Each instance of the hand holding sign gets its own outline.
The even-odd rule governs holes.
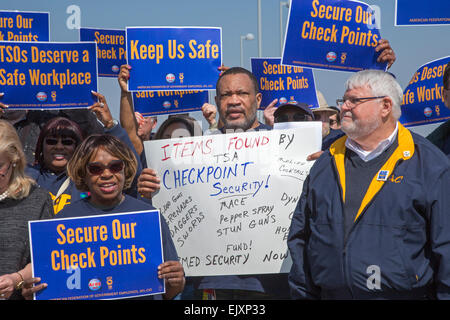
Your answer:
[[[106,129],[111,129],[114,125],[113,118],[105,98],[102,94],[92,91],[92,94],[97,97],[98,101],[92,105],[88,107],[88,110],[92,111],[97,117],[102,124],[103,124]]]
[[[167,261],[158,266],[158,277],[161,279],[165,279],[166,288],[166,292],[164,295],[164,299],[171,299],[177,294],[183,290],[185,284],[184,269],[179,261]]]
[[[151,199],[153,193],[159,190],[160,188],[160,179],[158,176],[156,171],[150,168],[144,168],[142,171],[140,176],[139,176],[137,185],[139,194],[140,194],[146,198]]]
[[[127,65],[121,65],[119,74],[118,78],[118,82],[121,90],[121,92],[127,93],[128,91],[127,86],[128,88],[128,81],[130,78],[130,74],[131,66]]]
[[[49,285],[46,283],[38,283],[42,281],[40,277],[32,277],[34,278],[25,279],[24,282],[22,290],[22,296],[27,300],[32,300],[35,293],[36,293],[46,288]]]
[[[385,39],[381,39],[378,44],[378,45],[375,49],[376,52],[381,52],[378,58],[377,57],[377,62],[382,63],[386,63],[387,61],[387,69],[389,69],[395,61],[396,60],[396,56],[394,51],[390,45],[389,41]]]

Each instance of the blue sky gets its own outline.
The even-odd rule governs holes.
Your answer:
[[[122,1],[112,0],[21,0],[7,1],[3,0],[0,9],[5,10],[38,11],[50,12],[50,35],[52,41],[78,41],[78,31],[67,29],[66,21],[69,16],[66,12],[67,6],[76,5],[81,9],[81,27],[115,28],[123,29],[127,26],[207,26],[222,27],[223,45],[223,63],[228,66],[240,65],[240,36],[249,33],[255,34],[255,40],[244,42],[244,67],[250,68],[249,58],[258,56],[257,31],[257,0],[135,0]],[[366,3],[379,6],[381,10],[381,36],[389,40],[397,55],[397,60],[390,70],[396,75],[401,87],[405,87],[418,67],[427,62],[450,55],[450,26],[394,27],[395,0],[367,0]],[[280,0],[262,0],[262,57],[280,57]],[[330,105],[334,103],[335,99],[343,96],[344,84],[350,73],[315,70],[316,87],[323,92]],[[99,79],[99,91],[106,95],[113,113],[117,114],[119,93],[116,79]],[[288,9],[283,7],[283,26],[286,24]]]

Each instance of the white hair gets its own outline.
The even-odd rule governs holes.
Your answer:
[[[390,98],[393,104],[392,113],[393,117],[397,120],[401,117],[401,106],[403,99],[403,91],[401,87],[391,74],[380,70],[363,70],[352,75],[346,82],[346,90],[367,86],[371,89],[373,96],[386,96]]]

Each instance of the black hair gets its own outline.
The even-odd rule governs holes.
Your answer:
[[[259,87],[257,78],[253,75],[253,73],[246,69],[241,67],[231,67],[222,73],[216,83],[216,95],[219,96],[219,88],[220,82],[223,77],[227,75],[236,74],[245,74],[249,77],[253,84],[255,92],[255,94],[259,93]]]

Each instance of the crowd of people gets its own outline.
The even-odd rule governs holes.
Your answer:
[[[160,178],[154,169],[147,167],[144,140],[165,139],[221,133],[269,130],[281,122],[322,121],[322,148],[307,159],[316,160],[304,185],[293,216],[287,243],[293,264],[289,274],[268,274],[186,277],[165,219],[161,215],[161,227],[164,261],[158,268],[158,275],[166,284],[166,294],[147,296],[156,299],[381,299],[419,299],[450,298],[450,203],[448,195],[450,188],[450,120],[441,125],[427,139],[411,132],[399,123],[403,93],[393,74],[375,69],[356,72],[348,79],[343,97],[331,107],[318,90],[319,107],[312,110],[302,101],[278,105],[275,99],[264,111],[265,124],[257,120],[257,113],[261,100],[257,78],[249,71],[241,67],[222,68],[216,86],[215,104],[206,103],[202,107],[203,116],[210,125],[204,132],[195,119],[184,115],[171,116],[161,124],[155,134],[156,118],[142,116],[134,111],[131,93],[127,91],[127,82],[132,75],[131,67],[122,65],[117,79],[120,90],[120,120],[114,120],[105,97],[100,93],[92,92],[98,101],[85,110],[35,111],[11,111],[0,102],[2,117],[0,123],[0,299],[31,299],[35,293],[46,289],[45,274],[32,276],[27,224],[31,220],[76,217],[154,209],[151,198],[160,187]],[[379,60],[391,66],[395,60],[395,54],[388,41],[382,40],[376,50],[381,52]],[[450,108],[450,64],[446,67],[443,79],[445,105]]]

